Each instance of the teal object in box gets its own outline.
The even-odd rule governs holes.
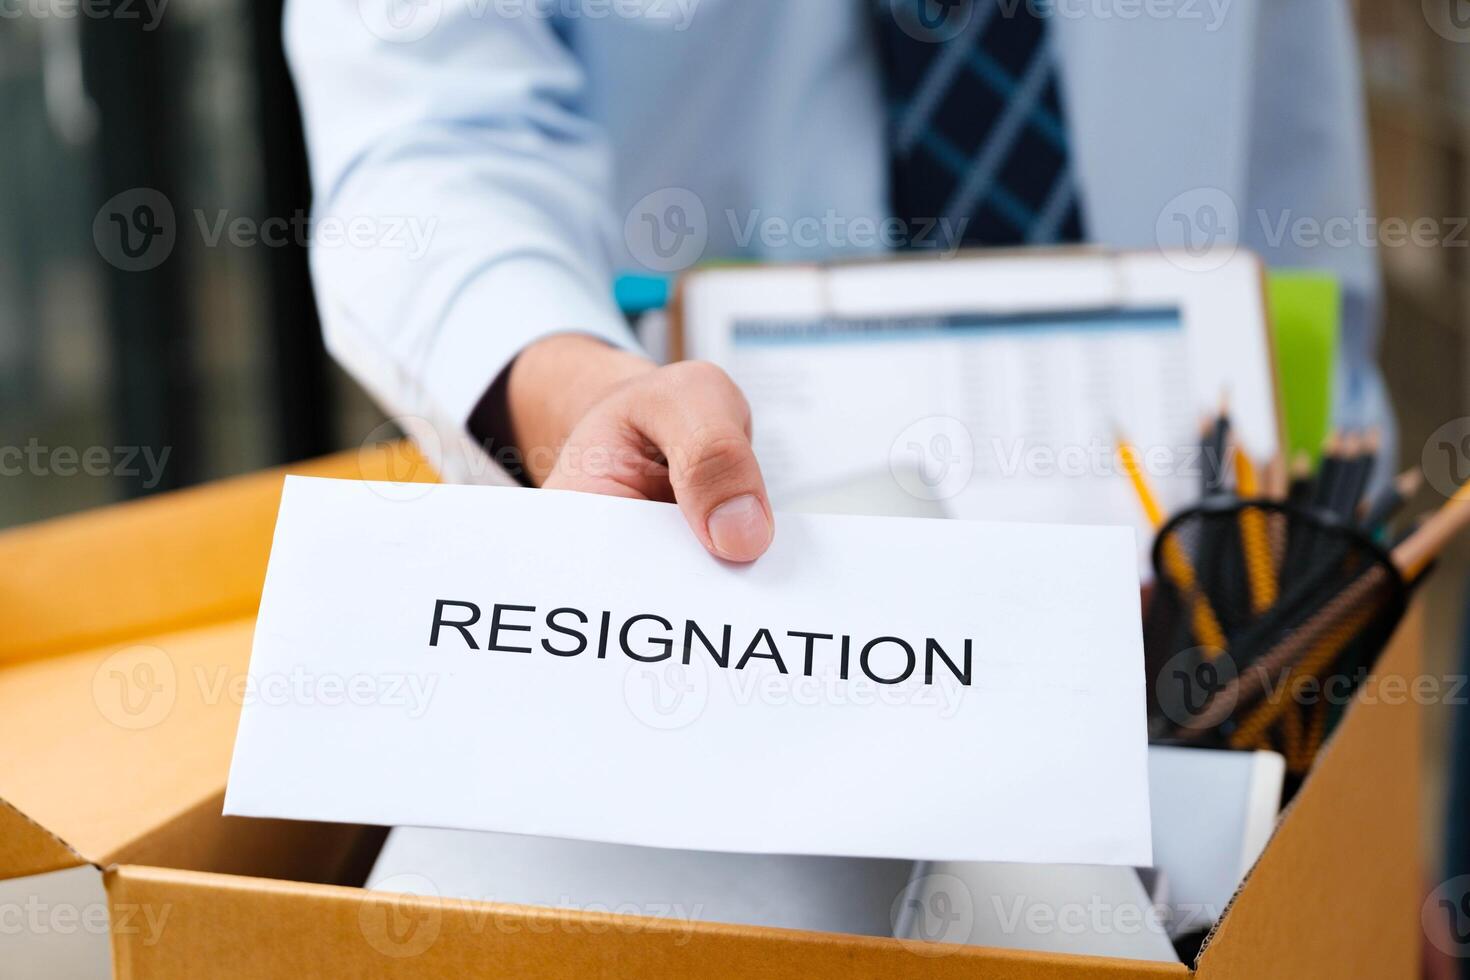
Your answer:
[[[614,284],[614,295],[620,309],[626,315],[631,317],[640,315],[646,312],[666,308],[669,299],[670,289],[670,280],[666,276],[635,274],[622,274],[617,277]]]

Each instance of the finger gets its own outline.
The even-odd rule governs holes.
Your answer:
[[[775,533],[772,514],[761,471],[751,443],[749,408],[742,394],[725,373],[711,365],[694,362],[666,369],[666,375],[649,395],[631,401],[628,420],[664,455],[675,498],[697,538],[716,556],[736,562],[752,562],[766,552]]]
[[[669,482],[667,468],[658,457],[660,452],[623,417],[608,416],[586,421],[575,430],[561,450],[554,466],[542,485],[549,489],[559,489],[638,499],[673,502],[674,498]]]

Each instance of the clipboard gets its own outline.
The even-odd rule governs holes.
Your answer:
[[[677,282],[668,316],[673,359],[706,359],[728,370],[752,404],[756,445],[777,508],[829,488],[887,472],[906,494],[941,502],[952,517],[1135,525],[1140,533],[1140,574],[1149,577],[1145,552],[1152,535],[1112,451],[1119,430],[1133,439],[1166,508],[1182,506],[1198,492],[1198,423],[1228,398],[1239,442],[1255,459],[1271,459],[1285,445],[1263,265],[1246,250],[1206,264],[1186,252],[1068,248],[962,252],[951,258],[889,257],[826,264],[717,266],[690,271]]]

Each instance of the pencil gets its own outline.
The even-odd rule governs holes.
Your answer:
[[[1266,515],[1261,509],[1248,503],[1259,496],[1259,487],[1255,468],[1249,456],[1237,442],[1234,451],[1237,495],[1247,502],[1240,507],[1239,516],[1242,549],[1245,561],[1252,609],[1258,615],[1269,609],[1278,599],[1278,585],[1276,577],[1276,562],[1270,540]]]
[[[1345,522],[1353,519],[1364,492],[1371,477],[1378,449],[1378,435],[1371,432],[1364,436],[1349,437],[1345,444],[1345,461],[1341,482],[1331,502],[1331,510]]]
[[[1262,486],[1262,492],[1269,499],[1276,501],[1283,501],[1287,498],[1289,490],[1289,478],[1287,466],[1284,456],[1279,452],[1274,455],[1266,466]]]
[[[1340,652],[1350,643],[1376,610],[1372,604],[1366,604],[1335,625],[1296,663],[1287,668],[1286,675],[1271,699],[1261,702],[1244,717],[1232,738],[1233,745],[1237,735],[1244,743],[1272,726],[1284,714],[1294,707],[1296,687],[1305,679],[1324,675]]]
[[[1374,592],[1386,584],[1388,572],[1381,564],[1372,564],[1350,584],[1335,595],[1267,652],[1245,668],[1218,692],[1209,704],[1183,727],[1188,731],[1199,733],[1213,728],[1230,717],[1235,706],[1255,696],[1281,668],[1293,664],[1308,650],[1330,635],[1344,620],[1357,614],[1372,602]]]
[[[1392,520],[1408,501],[1418,493],[1423,481],[1422,473],[1417,469],[1411,469],[1401,474],[1372,501],[1368,505],[1360,524],[1369,531],[1375,533],[1381,530]]]
[[[1395,547],[1392,553],[1393,562],[1407,581],[1414,582],[1457,534],[1470,525],[1470,483],[1466,483],[1447,502],[1401,543]]]
[[[1295,580],[1309,542],[1309,526],[1303,516],[1309,508],[1314,491],[1311,455],[1304,450],[1297,450],[1291,458],[1287,506],[1293,517],[1287,524],[1281,575],[1283,580]]]
[[[1136,449],[1121,433],[1115,433],[1115,438],[1121,462],[1148,521],[1156,531],[1163,527],[1166,519],[1165,513],[1145,474]]]
[[[1298,450],[1291,458],[1289,473],[1289,488],[1287,500],[1290,505],[1297,508],[1304,508],[1310,500],[1312,492],[1312,463],[1310,454],[1303,450]]]
[[[1343,516],[1351,521],[1361,504],[1375,473],[1382,447],[1381,433],[1375,429],[1370,430],[1363,443],[1363,453],[1359,461],[1358,478],[1349,504]]]
[[[1162,562],[1164,570],[1180,593],[1181,599],[1190,609],[1194,633],[1198,642],[1207,648],[1206,657],[1211,659],[1225,649],[1225,635],[1212,608],[1200,589],[1194,568],[1176,537],[1165,537],[1162,549]],[[1147,518],[1156,531],[1165,525],[1166,515],[1144,472],[1137,450],[1121,432],[1115,429],[1115,438],[1121,462]]]
[[[1183,727],[1196,733],[1213,728],[1230,716],[1233,706],[1256,694],[1274,672],[1295,662],[1301,655],[1340,628],[1344,620],[1355,618],[1372,604],[1375,591],[1387,584],[1387,571],[1381,564],[1372,564],[1267,653],[1259,658],[1217,693],[1214,702]],[[1404,580],[1410,583],[1416,581],[1456,535],[1470,525],[1470,483],[1466,483],[1452,496],[1449,501],[1394,547],[1391,556],[1392,564]]]
[[[1343,461],[1342,457],[1343,439],[1340,433],[1334,432],[1329,436],[1323,449],[1322,460],[1312,491],[1310,506],[1315,511],[1323,511],[1329,508],[1342,476]]]
[[[1233,447],[1232,456],[1236,474],[1236,493],[1239,497],[1249,499],[1260,495],[1260,484],[1254,464],[1249,456],[1237,441]]]
[[[1222,392],[1219,408],[1210,430],[1209,438],[1205,448],[1207,477],[1205,488],[1205,496],[1215,495],[1224,491],[1226,465],[1231,426],[1229,415],[1228,392]]]
[[[1273,509],[1266,513],[1268,539],[1274,572],[1278,577],[1281,573],[1285,556],[1288,527],[1288,516],[1283,510]],[[1289,478],[1287,462],[1283,454],[1279,450],[1267,465],[1263,482],[1263,491],[1266,498],[1279,504],[1287,500],[1289,492]]]
[[[1356,446],[1356,436],[1333,431],[1324,446],[1323,460],[1315,481],[1309,506],[1313,519],[1302,524],[1302,538],[1301,567],[1308,572],[1324,567],[1333,560],[1332,551],[1337,536],[1331,531],[1324,531],[1323,519],[1330,521],[1335,514],[1334,504],[1342,494],[1347,471],[1347,454],[1351,445]]]

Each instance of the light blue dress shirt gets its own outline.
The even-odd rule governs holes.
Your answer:
[[[673,272],[700,260],[727,256],[811,260],[879,250],[923,229],[888,225],[885,118],[869,0],[291,0],[285,21],[288,50],[303,106],[316,198],[315,220],[347,231],[313,241],[313,268],[328,347],[392,414],[424,418],[446,440],[455,441],[488,385],[526,344],[550,333],[579,330],[627,347],[635,344],[612,300],[611,280],[618,270]],[[1343,0],[1060,1],[1053,23],[1087,228],[1099,243],[1133,248],[1177,245],[1170,203],[1225,200],[1237,215],[1236,239],[1273,262],[1330,267],[1346,285],[1350,307],[1344,373],[1359,415],[1382,421],[1387,415],[1372,362],[1378,281],[1372,249],[1304,247],[1269,235],[1281,215],[1324,219],[1370,206],[1356,50]],[[445,444],[441,466],[470,450]]]

